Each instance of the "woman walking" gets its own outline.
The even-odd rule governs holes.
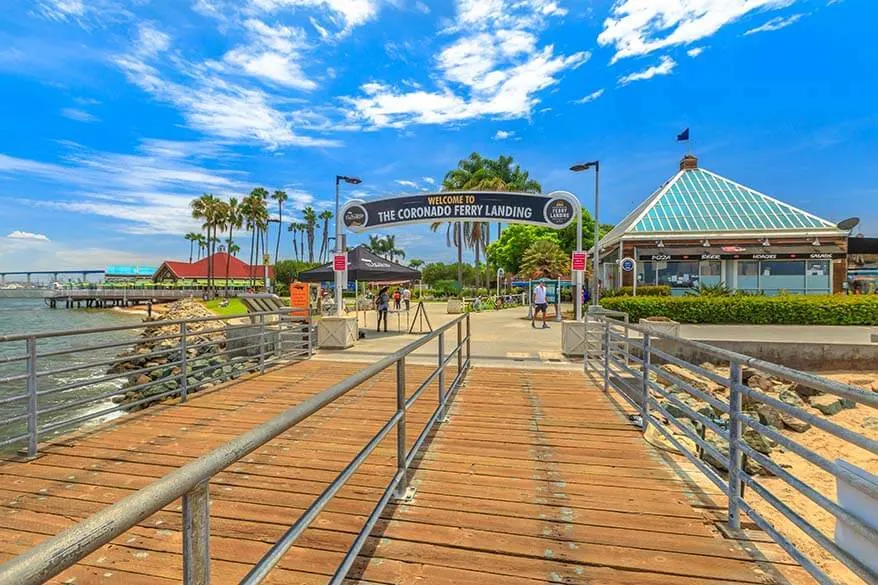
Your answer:
[[[384,331],[387,332],[387,314],[389,306],[389,302],[388,287],[382,287],[379,292],[375,302],[378,315],[377,332],[381,332],[381,324],[383,318],[384,326]]]

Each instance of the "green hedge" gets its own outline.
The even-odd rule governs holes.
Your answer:
[[[644,285],[637,287],[637,296],[652,296],[669,297],[671,294],[671,287],[666,285]],[[607,298],[625,296],[633,296],[633,287],[629,286],[625,286],[618,289],[608,290],[601,293],[601,298]]]
[[[661,316],[683,323],[734,324],[832,325],[878,325],[878,295],[826,295],[816,296],[794,295],[768,296],[741,296],[724,297],[617,297],[601,299],[601,305],[607,309],[626,312],[633,322],[646,317]]]

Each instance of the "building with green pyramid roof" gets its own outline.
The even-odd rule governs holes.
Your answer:
[[[846,276],[847,231],[838,228],[836,224],[700,167],[696,156],[688,154],[681,160],[679,172],[630,213],[600,241],[602,262],[599,273],[604,290],[623,286],[660,284],[671,286],[673,294],[681,294],[701,286],[723,284],[732,289],[765,294],[793,293],[814,294],[841,292]]]

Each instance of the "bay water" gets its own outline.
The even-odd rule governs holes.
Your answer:
[[[51,309],[40,299],[0,298],[0,338],[10,335],[33,334],[57,331],[84,331],[93,328],[136,325],[142,321],[140,316],[108,309]],[[117,354],[136,342],[139,330],[128,330],[113,332],[91,333],[37,339],[37,350],[39,354],[118,343],[123,344],[118,347],[102,349],[91,349],[80,352],[37,358],[37,372],[44,372],[112,360]],[[26,374],[26,360],[8,360],[27,354],[25,341],[0,341],[0,443],[25,433],[27,400],[9,400],[27,393],[26,379],[7,380]],[[39,409],[51,409],[105,394],[121,387],[126,380],[121,379],[96,382],[86,386],[39,396]],[[106,375],[109,365],[95,365],[67,372],[38,376],[36,389],[40,392],[83,381],[100,379]],[[61,409],[39,416],[39,426],[49,425],[112,407],[112,402],[108,399]],[[17,443],[0,447],[0,451],[9,451],[27,443]]]

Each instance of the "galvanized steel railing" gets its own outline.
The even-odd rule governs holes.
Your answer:
[[[134,410],[164,399],[178,396],[185,402],[189,394],[207,385],[229,380],[249,372],[264,372],[267,365],[283,360],[306,359],[312,355],[310,319],[303,317],[293,317],[288,309],[283,311],[177,320],[158,320],[132,325],[19,335],[0,336],[0,450],[25,444],[28,456],[36,456],[40,439],[66,429],[127,410]],[[150,351],[121,356],[116,354],[144,342],[157,344]],[[126,393],[141,397],[119,404],[111,402]],[[174,333],[148,334],[163,328],[175,328]],[[133,364],[129,369],[113,368],[125,363]]]
[[[752,498],[745,498],[745,486],[868,584],[878,583],[874,559],[867,561],[842,547],[768,489],[756,476],[745,471],[745,458],[749,458],[872,543],[878,542],[878,528],[851,510],[843,508],[828,495],[807,484],[746,442],[744,432],[754,432],[778,444],[829,474],[844,480],[872,498],[878,498],[876,485],[851,472],[845,464],[828,458],[841,454],[818,453],[756,419],[743,408],[745,400],[766,405],[873,454],[878,454],[878,441],[783,401],[742,383],[742,372],[746,368],[872,408],[878,408],[878,394],[845,384],[698,342],[659,332],[653,327],[629,324],[626,314],[598,310],[590,312],[585,323],[585,369],[601,375],[605,391],[612,388],[640,413],[644,434],[651,425],[728,497],[728,529],[739,530],[743,513],[763,530],[822,585],[837,583],[789,540],[787,531],[771,523],[755,507]],[[728,390],[728,400],[723,400],[659,366],[671,363],[724,387]],[[712,370],[689,362],[673,354],[678,347],[699,354],[699,360],[727,363],[729,375],[723,376]],[[659,378],[708,405],[720,416],[698,412],[658,382]],[[694,454],[664,426],[657,415],[664,418],[698,448]],[[707,430],[721,438],[726,449],[718,448],[704,439]],[[723,464],[729,473],[724,474],[705,462],[705,456]],[[669,403],[681,414],[677,418],[668,410]],[[693,426],[681,421],[682,416],[694,422]]]
[[[394,366],[396,375],[396,411],[357,455],[241,581],[241,585],[255,585],[262,582],[329,501],[344,485],[381,441],[395,428],[396,434],[397,467],[394,475],[330,581],[334,585],[342,583],[388,502],[394,497],[404,499],[409,495],[408,470],[434,425],[443,419],[470,365],[470,318],[466,313],[425,336],[205,455],[33,548],[28,552],[0,566],[0,585],[37,585],[65,570],[175,500],[182,498],[183,520],[183,582],[187,585],[206,585],[210,584],[209,482],[215,475],[345,395],[353,389],[387,369]],[[406,398],[405,365],[407,356],[434,340],[438,342],[436,367],[411,395]],[[411,405],[438,379],[437,405],[410,450],[406,448],[406,414]],[[450,352],[445,350],[446,333],[456,327],[457,344]],[[457,374],[449,384],[446,379],[446,367],[456,359]]]

